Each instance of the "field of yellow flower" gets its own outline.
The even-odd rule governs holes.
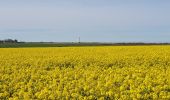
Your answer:
[[[112,100],[116,99],[125,100],[139,100],[137,99],[146,100],[144,99],[157,100],[161,99],[164,100],[170,100],[170,46],[105,46],[101,47],[81,47],[37,48],[1,48],[0,51],[0,100],[4,100],[8,99],[13,100],[28,100],[32,99],[59,100],[68,100],[72,99],[83,100],[95,100],[93,99],[102,100]]]

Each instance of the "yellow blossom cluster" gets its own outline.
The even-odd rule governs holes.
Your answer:
[[[105,46],[101,47],[73,47],[39,48],[1,48],[0,51],[0,100],[28,100],[32,99],[45,100],[71,100],[69,99],[78,100],[139,100],[137,99],[146,100],[169,100],[170,98],[170,46]]]

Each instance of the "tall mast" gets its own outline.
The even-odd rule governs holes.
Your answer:
[[[81,39],[79,35],[78,42],[79,44],[81,41]]]

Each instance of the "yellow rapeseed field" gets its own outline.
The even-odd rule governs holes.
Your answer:
[[[0,100],[31,100],[29,99],[38,100],[71,100],[69,99],[76,100],[115,100],[140,100],[170,100],[170,46],[110,46],[106,47],[77,47],[43,48],[4,48],[0,49]]]

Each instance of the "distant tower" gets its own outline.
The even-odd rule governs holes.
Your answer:
[[[78,41],[79,44],[81,42],[81,38],[79,36]]]

